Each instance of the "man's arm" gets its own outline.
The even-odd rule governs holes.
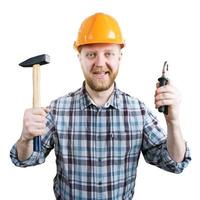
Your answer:
[[[168,122],[167,120],[167,148],[169,152],[170,157],[171,156],[174,161],[179,162],[183,161],[186,150],[186,147],[185,142],[182,135],[180,125],[178,121],[176,122],[177,121]]]
[[[179,117],[179,108],[181,99],[178,90],[169,83],[167,86],[158,87],[160,85],[157,85],[157,88],[155,95],[155,102],[156,108],[161,107],[159,106],[167,105],[168,107],[168,115],[165,115],[167,126],[167,148],[170,155],[173,160],[177,162],[181,162],[184,158],[184,157],[186,151],[186,147],[185,142],[183,138],[180,126]]]
[[[25,140],[22,135],[18,141],[17,140],[16,146],[18,158],[21,161],[27,160],[31,155],[33,151],[33,140]]]

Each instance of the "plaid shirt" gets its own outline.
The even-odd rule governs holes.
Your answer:
[[[42,138],[42,152],[38,153],[34,152],[28,160],[23,161],[19,161],[17,157],[16,146],[15,144],[11,150],[11,159],[15,165],[23,167],[36,165],[44,162],[47,155],[54,148],[56,156],[57,172],[54,182],[54,191],[57,200],[131,200],[134,194],[134,190],[136,175],[136,171],[140,154],[142,152],[146,161],[163,169],[175,173],[180,173],[186,167],[190,160],[189,150],[186,151],[184,160],[178,164],[170,158],[166,146],[166,138],[157,120],[141,101],[122,92],[115,87],[114,91],[108,102],[102,107],[96,107],[87,94],[84,84],[83,87],[75,92],[69,94],[56,100],[51,103],[51,111],[47,116],[46,134]]]

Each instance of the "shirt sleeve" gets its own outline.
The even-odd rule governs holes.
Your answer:
[[[42,147],[42,151],[40,152],[33,152],[31,156],[26,160],[20,161],[18,158],[17,153],[16,144],[14,144],[10,152],[10,156],[12,163],[19,167],[25,167],[37,165],[45,162],[45,159],[53,148],[54,148],[54,134],[56,130],[55,129],[52,110],[47,114],[46,133],[41,137]]]
[[[184,158],[182,162],[177,162],[175,161],[171,158],[167,149],[166,140],[166,135],[165,135],[163,130],[160,126],[156,117],[147,109],[146,110],[144,121],[144,134],[142,146],[142,152],[147,163],[149,163],[167,171],[175,173],[181,173],[191,160],[190,151],[186,142],[186,150]]]

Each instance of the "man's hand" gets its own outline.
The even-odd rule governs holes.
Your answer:
[[[155,104],[156,108],[157,108],[164,105],[168,106],[168,115],[165,115],[165,117],[168,122],[172,122],[178,120],[179,118],[179,108],[181,100],[180,92],[170,83],[170,80],[167,85],[160,87],[159,88],[159,83],[156,84],[157,88],[155,94]]]
[[[46,115],[49,110],[46,108],[33,108],[25,110],[24,115],[23,122],[22,139],[28,141],[28,140],[32,140],[34,137],[43,135],[45,133],[46,119]]]
[[[19,160],[24,160],[28,159],[31,155],[33,151],[33,138],[36,136],[40,136],[44,134],[45,133],[46,121],[46,116],[48,111],[49,113],[49,109],[47,108],[33,108],[25,110],[24,114],[23,123],[23,128],[22,133],[20,138],[17,142],[16,144],[17,152]]]

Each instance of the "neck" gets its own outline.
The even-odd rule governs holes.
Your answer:
[[[90,97],[94,102],[97,106],[101,106],[105,105],[105,104],[108,100],[113,92],[114,88],[114,84],[108,89],[104,91],[95,91],[91,89],[87,83],[86,84],[86,89]]]

